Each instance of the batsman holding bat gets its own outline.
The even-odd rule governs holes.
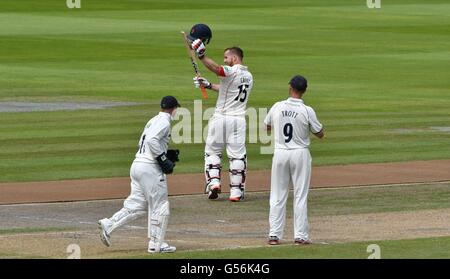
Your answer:
[[[230,193],[229,200],[237,202],[244,198],[246,172],[247,168],[247,161],[245,141],[246,137],[246,105],[253,86],[253,77],[246,66],[242,65],[244,54],[242,49],[238,47],[231,47],[224,50],[224,65],[219,65],[207,56],[205,44],[209,42],[212,35],[210,28],[202,23],[193,26],[188,37],[191,42],[191,47],[196,53],[201,62],[205,65],[207,69],[216,74],[220,81],[219,85],[211,83],[206,79],[199,76],[194,76],[194,83],[196,87],[203,86],[207,89],[219,92],[214,115],[209,121],[205,150],[205,173],[206,185],[205,192],[211,200],[217,199],[221,191],[221,156],[225,146],[229,160],[230,186]]]
[[[130,170],[131,186],[131,193],[124,202],[123,208],[117,212],[110,218],[106,218],[99,221],[100,235],[102,242],[107,246],[111,246],[111,233],[118,228],[140,217],[144,216],[148,211],[148,238],[149,236],[148,252],[152,253],[157,252],[165,253],[174,252],[176,248],[165,243],[164,239],[168,222],[169,214],[169,209],[168,192],[166,178],[166,174],[172,173],[179,154],[179,150],[167,150],[170,139],[170,123],[175,115],[177,107],[181,106],[174,96],[166,96],[161,101],[161,112],[157,115],[148,121],[138,143],[138,150]]]

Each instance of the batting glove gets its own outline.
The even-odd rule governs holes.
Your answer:
[[[202,59],[204,56],[206,52],[206,48],[201,39],[196,39],[196,40],[192,42],[191,46],[193,50],[195,50],[199,59]]]
[[[210,89],[212,88],[212,84],[206,79],[202,77],[198,77],[196,76],[192,79],[194,80],[194,84],[196,88],[199,88],[201,85],[202,84],[205,88]]]

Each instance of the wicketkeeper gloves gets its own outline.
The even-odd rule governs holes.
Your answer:
[[[167,158],[166,153],[162,153],[162,154],[157,157],[156,156],[157,161],[160,166],[163,173],[166,174],[170,174],[172,173],[175,166],[175,165],[172,161]]]
[[[177,149],[168,149],[167,152],[166,156],[169,160],[173,162],[177,162],[179,161],[179,157],[180,151]]]

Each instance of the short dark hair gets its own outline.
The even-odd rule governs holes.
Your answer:
[[[307,79],[300,75],[296,75],[291,79],[289,83],[293,89],[300,93],[304,93],[306,91],[307,87]]]
[[[244,53],[242,49],[238,47],[234,46],[235,47],[226,48],[224,52],[229,51],[238,56],[242,60],[244,57]]]
[[[161,105],[160,105],[162,109],[169,109],[173,108],[180,107],[180,105],[175,97],[171,96],[164,96],[161,101]]]

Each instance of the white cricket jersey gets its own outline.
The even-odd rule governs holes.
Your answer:
[[[310,144],[310,132],[315,133],[319,133],[323,127],[317,118],[315,111],[310,107],[305,105],[302,99],[289,98],[286,100],[278,102],[271,108],[264,121],[265,124],[272,126],[275,142],[275,149],[289,149],[308,148]]]
[[[160,113],[148,121],[141,135],[140,139],[138,143],[138,150],[135,157],[135,162],[157,163],[156,157],[163,153],[167,152],[168,145],[170,140],[170,128],[171,114],[164,112],[158,112]]]
[[[216,105],[216,113],[224,115],[241,116],[245,116],[246,110],[246,106],[253,84],[253,77],[246,66],[237,64],[231,67],[229,66],[222,66],[220,74],[219,72],[220,84],[219,93]]]

